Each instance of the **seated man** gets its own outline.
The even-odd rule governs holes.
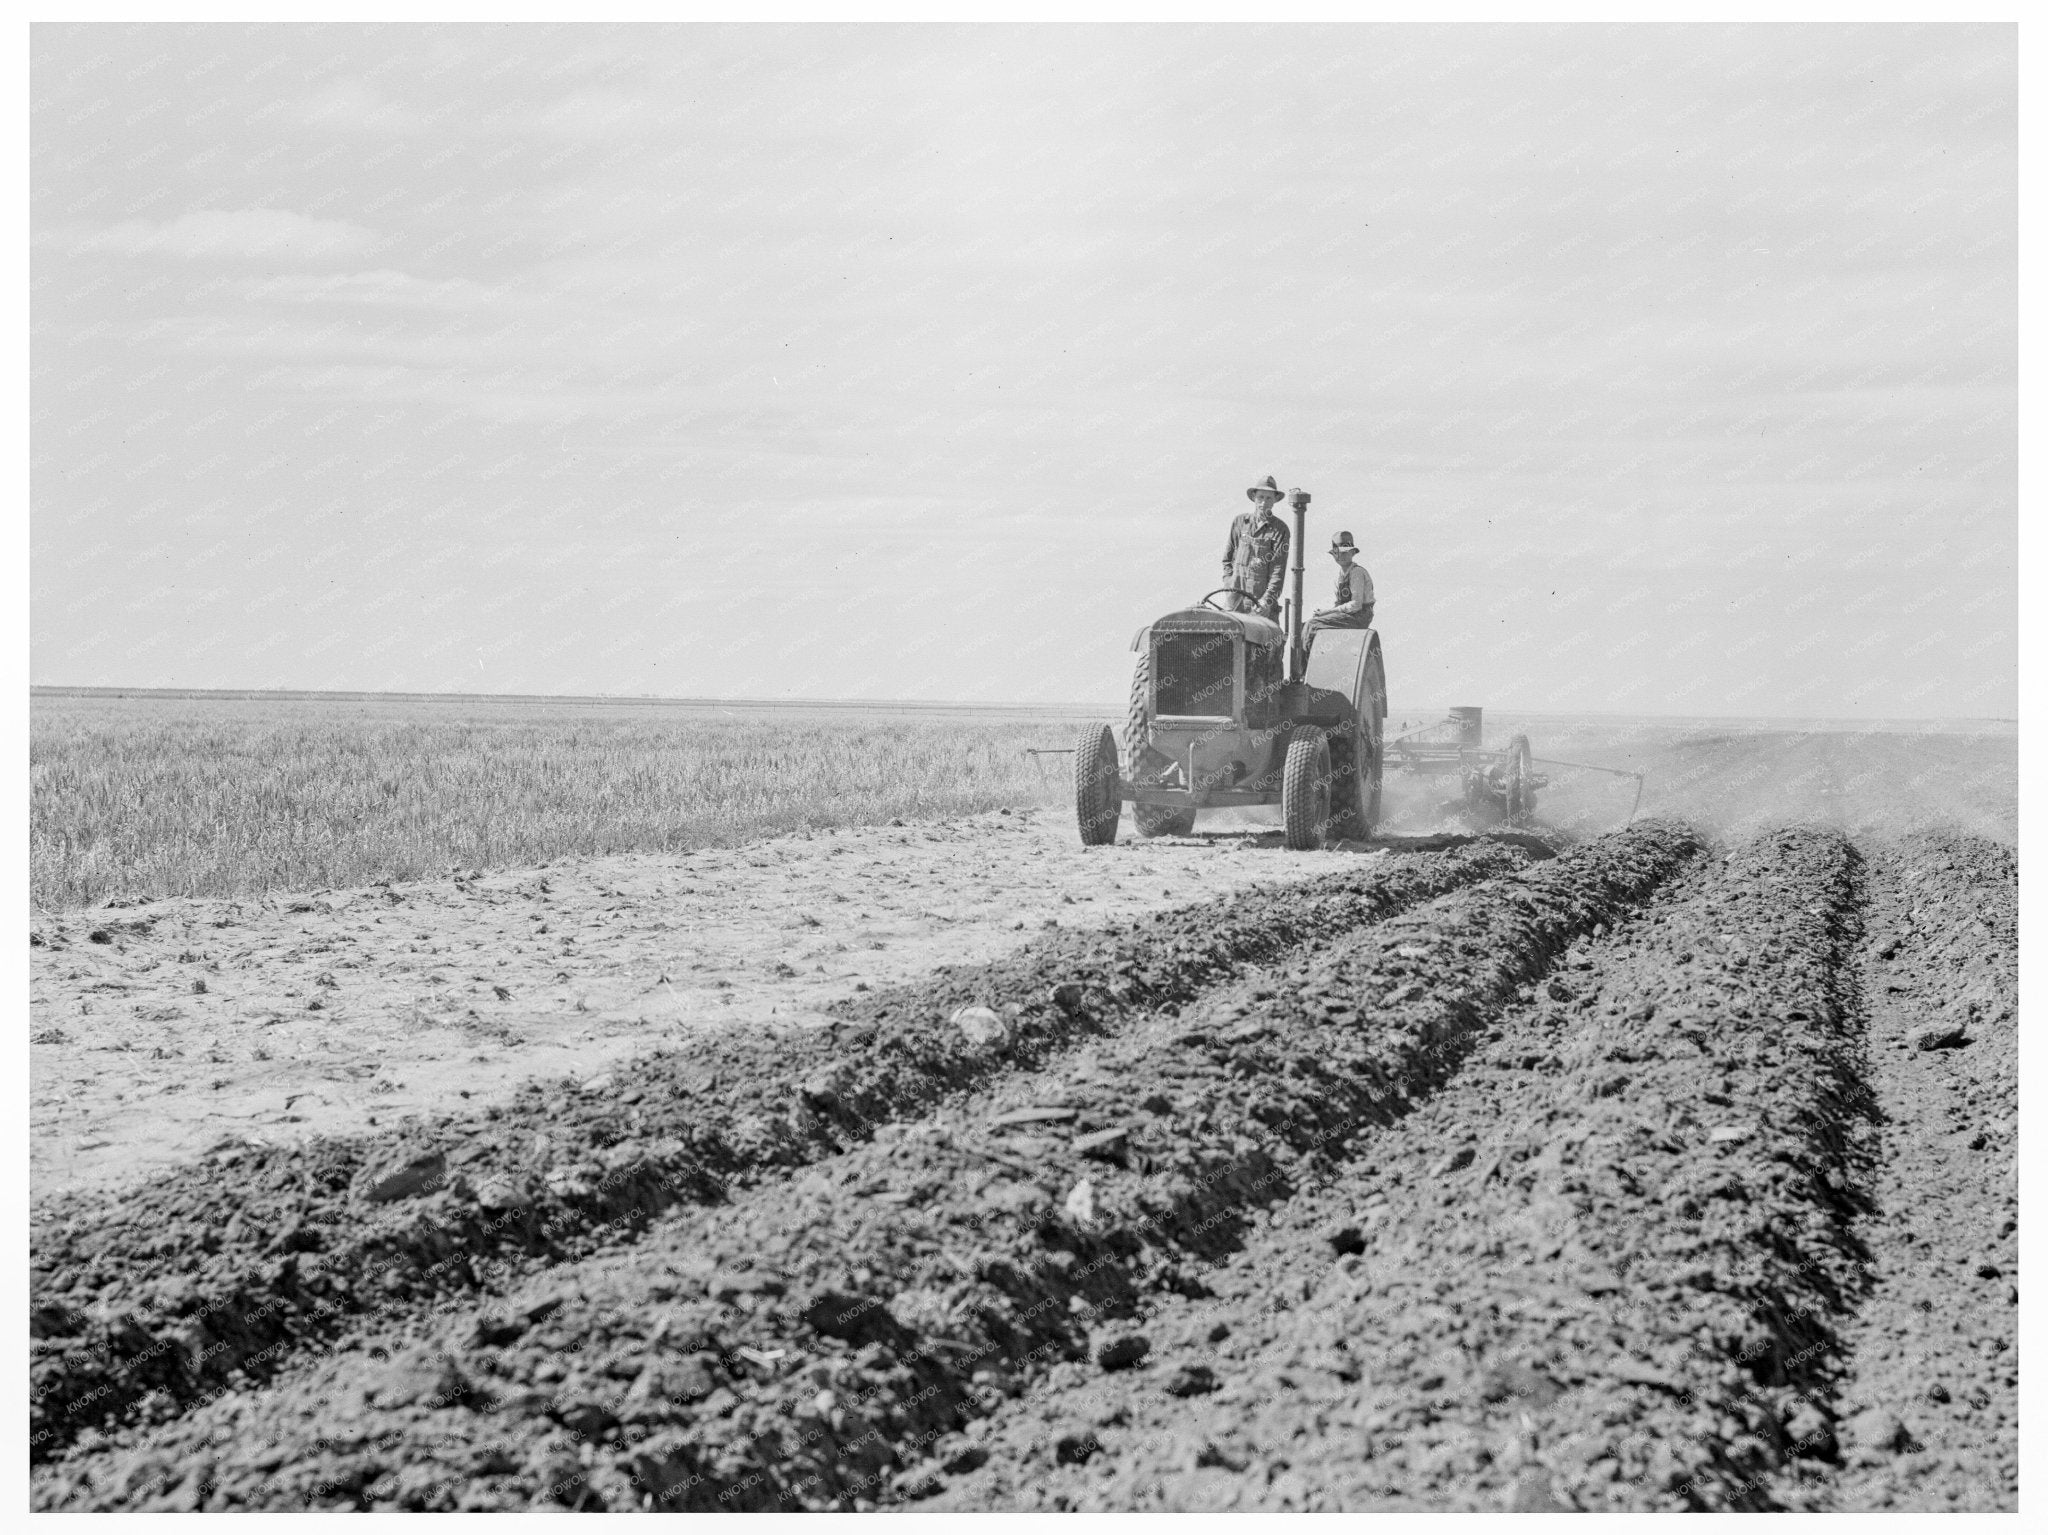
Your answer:
[[[1358,551],[1348,531],[1340,531],[1333,539],[1330,551],[1339,568],[1336,594],[1337,606],[1317,611],[1305,627],[1303,642],[1305,646],[1316,631],[1326,629],[1364,629],[1372,626],[1375,605],[1373,585],[1369,574],[1357,560]]]

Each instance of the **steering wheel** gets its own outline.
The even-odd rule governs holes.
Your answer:
[[[1232,612],[1237,610],[1215,604],[1212,599],[1217,596],[1227,593],[1234,596],[1243,595],[1234,586],[1214,590],[1204,596],[1195,606],[1200,607],[1208,607],[1220,612]]]

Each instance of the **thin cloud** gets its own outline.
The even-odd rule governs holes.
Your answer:
[[[343,78],[332,82],[294,104],[295,116],[310,126],[341,131],[380,134],[400,134],[426,127],[426,120],[419,114],[384,97],[361,79]]]
[[[603,141],[629,138],[663,125],[664,119],[647,98],[605,89],[593,89],[573,93],[555,101],[539,112],[532,125],[548,135],[576,141]]]
[[[403,308],[451,311],[482,309],[504,301],[505,291],[465,279],[425,279],[388,268],[365,272],[330,274],[294,274],[262,280],[249,288],[250,301],[304,304],[334,304],[379,308]]]
[[[276,260],[283,259],[328,260],[362,255],[381,243],[375,231],[348,221],[318,219],[284,209],[191,212],[163,223],[134,219],[95,229],[67,229],[50,232],[48,241],[76,253],[139,256],[166,255],[186,259]]]
[[[275,358],[323,362],[339,358],[372,359],[401,366],[460,367],[475,361],[481,342],[444,333],[409,334],[395,328],[365,329],[350,321],[297,316],[272,318],[239,314],[168,317],[137,328],[132,336],[138,345],[164,345],[211,357]]]

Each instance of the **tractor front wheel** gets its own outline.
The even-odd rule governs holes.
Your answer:
[[[1149,647],[1140,652],[1134,668],[1124,732],[1124,761],[1126,774],[1135,784],[1146,770],[1152,732],[1152,657]],[[1133,808],[1136,827],[1141,837],[1188,836],[1193,830],[1195,811],[1191,808],[1137,804]]]
[[[1296,732],[1289,742],[1283,775],[1282,802],[1286,846],[1293,851],[1316,850],[1323,845],[1331,818],[1332,761],[1328,739],[1322,729],[1309,727]]]
[[[1074,776],[1077,817],[1081,841],[1084,846],[1107,845],[1115,841],[1121,814],[1117,749],[1113,732],[1108,725],[1084,726],[1076,742]]]

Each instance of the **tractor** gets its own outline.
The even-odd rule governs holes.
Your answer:
[[[1211,592],[1192,607],[1169,613],[1139,631],[1131,645],[1137,656],[1121,744],[1109,723],[1084,726],[1074,751],[1074,782],[1080,837],[1085,846],[1114,842],[1125,802],[1132,803],[1137,830],[1144,836],[1187,835],[1200,808],[1280,805],[1288,848],[1311,851],[1332,840],[1370,838],[1379,819],[1387,701],[1379,638],[1372,629],[1321,630],[1303,644],[1303,556],[1308,493],[1297,489],[1288,495],[1293,513],[1292,592],[1279,623],[1240,609],[1232,587]]]

